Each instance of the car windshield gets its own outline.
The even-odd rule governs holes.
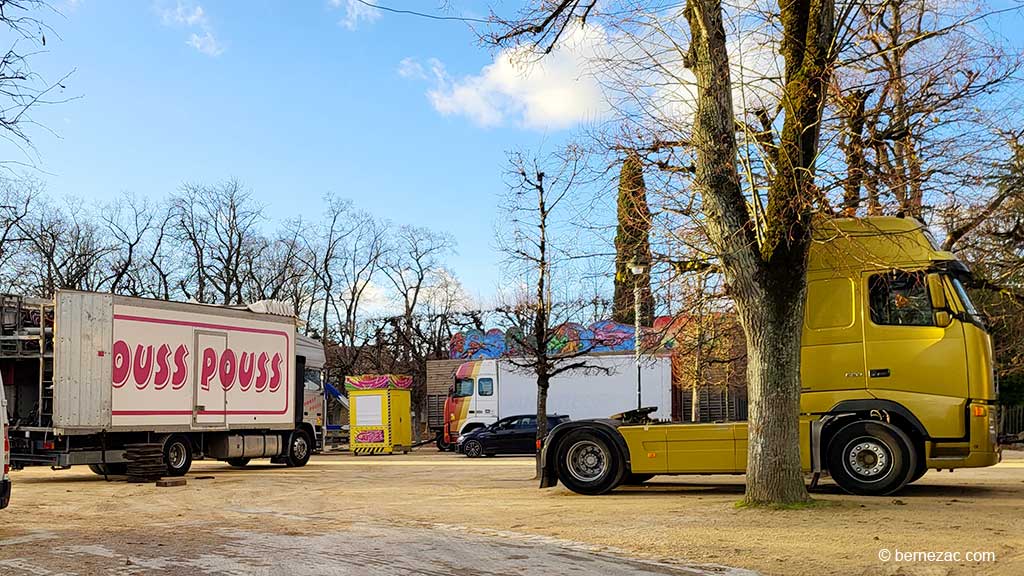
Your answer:
[[[452,394],[452,396],[456,398],[473,396],[474,382],[472,379],[458,379],[455,383]]]

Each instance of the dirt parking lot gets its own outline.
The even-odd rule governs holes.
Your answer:
[[[449,574],[456,575],[524,573],[561,574],[744,574],[748,570],[778,575],[873,574],[902,575],[1023,574],[1024,454],[1012,453],[996,468],[950,473],[931,472],[896,498],[848,497],[826,481],[814,497],[831,505],[799,510],[747,510],[734,506],[742,492],[742,477],[655,478],[648,486],[622,489],[603,497],[581,497],[561,488],[540,491],[534,482],[531,458],[470,459],[426,450],[405,456],[354,457],[347,454],[321,455],[299,470],[256,464],[239,471],[217,462],[196,462],[185,487],[163,488],[120,481],[106,482],[83,467],[67,471],[32,469],[13,473],[13,504],[0,513],[0,574],[12,576],[170,574]],[[897,552],[994,553],[995,561],[896,561]]]

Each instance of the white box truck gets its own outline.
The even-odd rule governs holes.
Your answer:
[[[537,392],[536,375],[528,369],[519,368],[524,362],[506,359],[468,361],[457,368],[445,403],[443,445],[453,446],[459,436],[494,423],[499,418],[520,414],[535,414]],[[553,378],[548,391],[547,410],[549,414],[567,415],[573,419],[603,418],[638,407],[638,370],[633,354],[596,354],[582,358],[594,369],[566,372]],[[639,404],[658,407],[651,417],[666,419],[671,418],[672,386],[671,358],[665,355],[641,359],[639,378],[641,390]]]
[[[126,446],[141,444],[161,446],[168,475],[185,475],[194,458],[210,457],[243,467],[251,458],[266,458],[295,467],[307,463],[316,432],[304,413],[305,356],[296,341],[296,321],[293,316],[198,304],[170,302],[77,291],[59,291],[53,301],[1,296],[2,330],[0,337],[0,371],[9,403],[12,466],[47,465],[57,469],[86,464],[97,474],[115,474],[127,471]]]

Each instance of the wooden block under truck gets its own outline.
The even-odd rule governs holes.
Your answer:
[[[827,473],[840,487],[854,494],[887,495],[922,477],[929,470],[992,466],[1001,459],[997,439],[997,396],[991,339],[964,286],[970,282],[970,271],[952,253],[940,250],[920,221],[895,217],[836,219],[818,225],[809,260],[806,314],[802,334],[800,442],[804,472],[814,476]],[[681,424],[650,418],[651,409],[630,411],[610,418],[568,422],[552,429],[543,447],[542,488],[562,483],[579,494],[603,494],[622,484],[639,484],[658,474],[743,474],[746,468],[748,435],[747,423]]]
[[[58,470],[84,464],[98,474],[119,474],[129,470],[125,447],[142,444],[162,450],[167,476],[185,475],[195,458],[214,458],[241,468],[252,458],[270,458],[273,462],[293,466],[305,466],[314,444],[314,425],[304,418],[305,353],[296,345],[296,319],[291,315],[246,309],[171,302],[76,291],[59,291],[52,301],[8,296],[0,298],[3,323],[0,338],[0,373],[9,405],[11,462],[13,468],[44,464]]]

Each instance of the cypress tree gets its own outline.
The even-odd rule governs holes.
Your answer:
[[[620,175],[617,206],[618,223],[615,241],[616,253],[613,310],[613,320],[625,324],[634,324],[634,282],[640,282],[640,321],[642,326],[651,326],[653,322],[654,302],[651,286],[651,256],[649,238],[651,219],[646,197],[646,187],[644,182],[642,161],[636,151],[630,151],[623,162]],[[645,272],[635,278],[629,268],[632,262],[644,265]]]

